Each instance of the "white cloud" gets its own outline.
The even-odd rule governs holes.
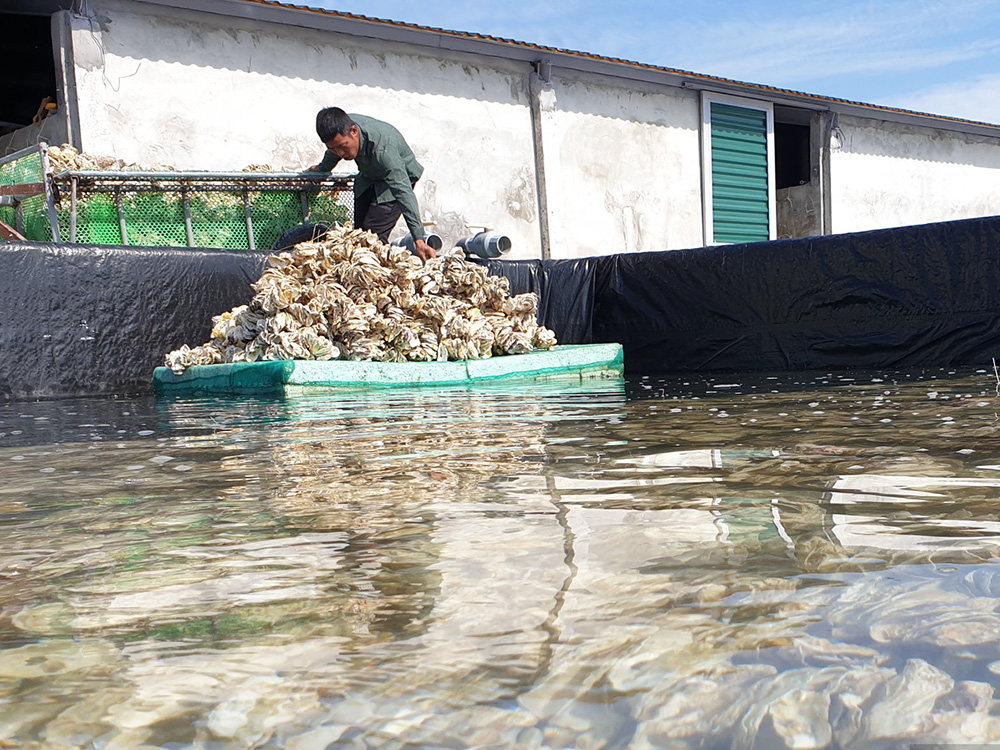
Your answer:
[[[994,0],[834,0],[703,0],[695,4],[685,0],[634,0],[628,3],[608,3],[604,0],[551,0],[545,3],[510,0],[500,3],[458,3],[448,0],[313,0],[313,4],[379,17],[489,35],[763,83],[812,79],[841,73],[925,70],[943,65],[976,59],[1000,51],[1000,35],[994,32],[1000,20],[1000,4]]]
[[[675,55],[687,69],[760,83],[809,90],[814,81],[852,74],[911,74],[958,63],[981,60],[1000,51],[1000,42],[991,31],[1000,14],[997,4],[973,0],[958,2],[936,2],[830,3],[799,17],[792,11],[713,23],[711,19],[688,21],[686,31],[677,35],[682,44],[663,54]]]
[[[996,81],[1000,74],[1000,3],[995,0],[702,0],[633,0],[628,3],[608,3],[604,0],[553,0],[543,3],[510,0],[500,3],[461,3],[445,0],[312,0],[311,4],[396,20],[502,37],[834,97],[980,120],[1000,121]],[[891,92],[913,92],[893,97]],[[925,81],[941,85],[923,87]]]
[[[1000,124],[1000,73],[980,76],[970,80],[934,86],[907,94],[889,97],[892,101],[880,102],[883,104],[926,113],[955,117],[994,124]]]

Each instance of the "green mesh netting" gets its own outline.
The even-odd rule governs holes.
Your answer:
[[[40,152],[37,152],[0,164],[0,185],[17,185],[43,182],[44,174]],[[26,238],[47,241],[52,240],[52,232],[47,211],[45,195],[39,195],[22,200],[22,215],[24,222],[24,233]],[[0,220],[12,227],[17,226],[16,209],[11,206],[2,206],[0,210]]]
[[[78,201],[77,212],[76,242],[82,244],[107,244],[111,245],[122,244],[122,239],[117,207],[112,196],[104,194],[91,196],[85,200]],[[57,214],[61,237],[67,242],[71,238],[70,210],[57,210]]]
[[[249,249],[246,221],[246,211],[242,195],[234,192],[209,192],[190,195],[189,201],[194,245],[200,247],[217,247],[233,249]]]
[[[0,184],[5,185],[24,184],[41,182],[44,174],[40,154],[36,152],[8,162],[0,164]]]
[[[248,206],[253,232],[254,247],[266,250],[286,231],[306,220],[300,193],[290,188],[248,192],[245,201],[243,191],[200,191],[194,185],[187,194],[193,246],[248,250],[251,246],[247,226]],[[105,192],[90,192],[82,185],[78,192],[75,242],[85,244],[123,244],[121,225],[123,217],[128,244],[140,246],[189,246],[183,198],[179,192],[130,189],[126,183],[121,190],[121,218],[119,214],[117,195]],[[315,223],[346,223],[352,219],[353,197],[349,189],[308,194],[308,221]],[[52,241],[53,235],[45,195],[24,199],[21,204],[25,235],[29,240]],[[44,177],[40,152],[0,164],[0,186],[41,182]],[[69,186],[60,185],[60,200],[55,209],[62,241],[71,242]],[[13,227],[16,223],[15,208],[0,206],[0,219]]]
[[[277,192],[260,192],[251,199],[251,214],[253,221],[256,246],[260,249],[269,249],[284,231],[303,222],[303,213],[301,199],[298,194]]]
[[[122,201],[129,244],[141,246],[188,246],[184,212],[181,194],[168,192],[160,193],[137,192],[124,194]]]
[[[337,223],[345,224],[353,220],[353,193],[349,191],[338,191],[334,193],[326,192],[311,194],[309,198],[309,220],[313,223],[322,223],[330,225]],[[350,209],[344,202],[349,202]]]

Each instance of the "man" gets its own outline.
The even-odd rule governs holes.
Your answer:
[[[423,261],[435,257],[435,252],[427,243],[413,186],[422,174],[423,168],[416,160],[412,151],[398,130],[389,124],[367,116],[347,113],[338,107],[329,107],[318,112],[316,120],[317,134],[327,149],[322,161],[309,170],[327,173],[341,160],[354,160],[359,174],[354,183],[354,226],[374,232],[384,242],[402,214],[413,238],[415,252]]]

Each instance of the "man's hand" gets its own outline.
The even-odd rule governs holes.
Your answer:
[[[416,239],[414,245],[416,254],[423,260],[425,261],[436,256],[434,249],[421,239]]]

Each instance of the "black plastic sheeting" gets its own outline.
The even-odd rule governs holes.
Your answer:
[[[538,292],[541,321],[564,343],[619,342],[624,346],[626,369],[630,374],[705,371],[799,370],[859,367],[874,368],[989,364],[1000,352],[1000,216],[813,238],[661,252],[621,254],[570,261],[483,261],[491,271],[509,277],[512,293]]]
[[[46,243],[0,243],[0,261],[3,269],[0,300],[0,398],[13,399],[151,391],[151,373],[168,352],[185,344],[193,346],[209,341],[212,317],[250,300],[253,293],[250,285],[260,276],[266,254],[241,251],[65,245]]]
[[[508,276],[512,293],[539,293],[539,321],[554,330],[561,343],[619,342],[624,346],[626,370],[631,375],[694,371],[761,371],[989,364],[1000,352],[1000,216],[861,233],[764,243],[550,261],[481,261],[492,273]],[[250,300],[267,253],[203,249],[88,246],[41,243],[0,243],[3,277],[0,298],[0,398],[14,399],[151,391],[151,373],[169,350],[208,341],[212,317]]]
[[[597,343],[593,332],[595,304],[595,282],[598,276],[598,270],[608,265],[609,258],[596,257],[573,260],[554,260],[550,261],[530,260],[523,261],[483,260],[473,257],[472,260],[486,266],[491,274],[506,276],[510,283],[511,295],[533,292],[539,295],[538,320],[556,333],[557,341],[563,343]],[[607,339],[600,342],[613,342],[617,339]]]

